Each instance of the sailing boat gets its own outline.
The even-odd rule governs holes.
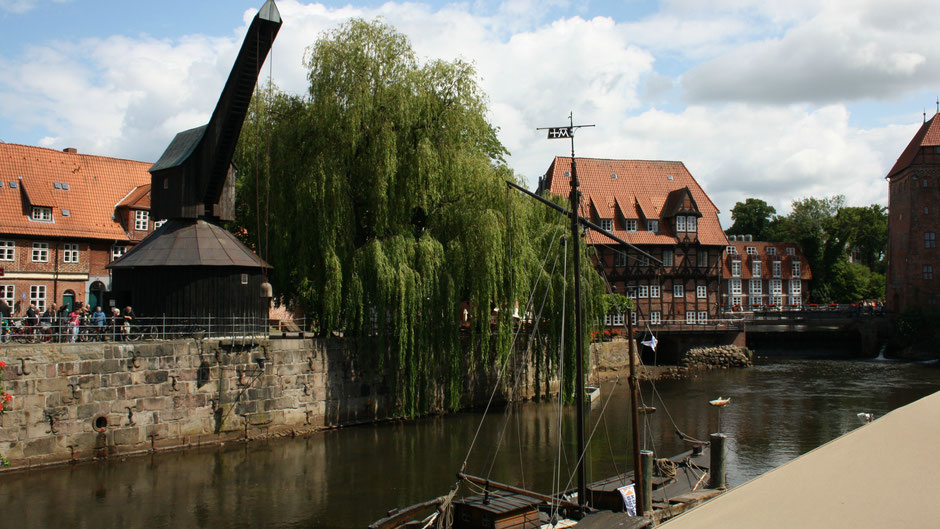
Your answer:
[[[718,494],[724,489],[723,436],[713,433],[712,442],[719,441],[714,460],[708,443],[688,438],[694,444],[691,450],[667,459],[655,459],[652,452],[640,450],[639,433],[638,380],[636,374],[636,354],[632,320],[627,314],[628,332],[634,471],[587,484],[585,474],[585,401],[583,340],[577,340],[576,362],[577,466],[578,484],[576,489],[554,494],[544,494],[460,472],[457,483],[448,494],[406,508],[390,511],[386,517],[371,524],[368,529],[393,529],[411,527],[446,529],[556,528],[615,524],[622,527],[646,527],[681,513],[689,508]],[[579,215],[579,188],[574,150],[574,134],[578,128],[569,114],[569,126],[547,128],[549,139],[571,138],[571,174],[570,211],[511,182],[507,184],[571,218],[571,240],[578,241],[581,227],[585,226],[627,246],[634,246]],[[581,310],[580,251],[575,247],[574,256],[575,330],[577,336],[584,336]],[[466,497],[454,499],[462,482],[481,491]]]

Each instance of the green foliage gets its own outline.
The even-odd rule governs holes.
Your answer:
[[[377,346],[360,348],[364,359],[392,374],[403,414],[414,415],[439,404],[434,392],[444,387],[443,405],[458,408],[468,367],[501,361],[509,351],[514,303],[523,303],[536,280],[548,291],[546,328],[540,351],[555,351],[560,340],[574,344],[573,322],[562,338],[550,332],[560,328],[563,278],[541,269],[542,259],[557,240],[564,219],[505,186],[505,180],[517,180],[504,163],[505,150],[496,137],[496,130],[486,121],[487,105],[471,65],[461,61],[419,64],[406,38],[384,23],[352,20],[318,40],[308,52],[309,98],[290,96],[269,85],[256,93],[235,155],[239,168],[237,224],[245,229],[250,243],[274,266],[271,279],[277,297],[314,319],[320,334],[342,333],[374,340]],[[460,338],[462,302],[470,312],[470,357],[465,357]],[[600,311],[598,297],[590,291],[588,310]],[[547,370],[555,362],[548,356],[539,364]],[[599,278],[587,282],[598,293]],[[581,272],[590,270],[590,260],[586,259]]]
[[[753,235],[756,240],[767,240],[771,223],[776,213],[775,209],[763,200],[754,198],[747,198],[743,203],[738,201],[732,209],[731,214],[733,225],[727,230],[727,234],[742,235]]]

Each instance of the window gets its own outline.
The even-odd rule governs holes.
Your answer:
[[[114,261],[118,259],[123,256],[126,251],[126,246],[122,245],[113,245],[111,253],[111,260]]]
[[[0,240],[0,261],[10,261],[14,260],[15,254],[15,245],[14,241]]]
[[[636,298],[637,296],[637,291],[636,286],[631,285],[626,287],[626,296],[629,298]]]
[[[649,296],[649,286],[647,285],[639,285],[638,288],[638,298],[648,298]]]
[[[249,275],[246,273],[242,273],[240,277],[240,281],[242,285],[248,285],[249,281]]]
[[[924,234],[925,244],[925,248],[936,248],[936,241],[935,232],[927,232]]]
[[[657,311],[654,311],[650,313],[650,324],[653,325],[660,325],[662,322],[661,316],[661,312]]]
[[[637,324],[637,312],[635,311],[631,311],[630,313],[632,326],[635,328]]]
[[[760,279],[750,279],[749,282],[749,294],[753,296],[758,296],[762,294],[762,284]]]
[[[46,285],[30,285],[30,304],[35,305],[38,311],[44,311],[46,303]]]
[[[782,280],[778,279],[771,279],[769,282],[769,291],[771,295],[777,296],[782,295]]]
[[[932,280],[933,276],[932,267],[932,265],[923,265],[923,279],[928,280]]]
[[[752,276],[755,277],[760,277],[762,274],[762,268],[761,261],[755,259],[752,263]]]
[[[140,231],[147,231],[149,227],[149,211],[141,210],[135,210],[135,230]]]
[[[637,230],[637,220],[635,219],[626,219],[625,222],[625,231],[630,232],[636,232]]]
[[[732,277],[740,277],[741,275],[742,268],[741,261],[739,260],[733,260],[732,263]]]
[[[729,282],[729,293],[732,295],[736,295],[740,296],[742,293],[742,279],[730,279]]]
[[[795,254],[795,249],[791,247],[789,247],[785,249],[785,252],[787,256],[794,256]]]
[[[726,254],[731,255],[737,255],[737,251],[735,246],[730,245],[726,247]]]
[[[650,298],[660,298],[661,296],[661,289],[660,285],[650,285],[650,295],[649,293]]]
[[[687,311],[686,314],[686,324],[690,325],[694,325],[696,322],[696,313],[693,311]]]
[[[658,231],[658,220],[647,220],[647,231],[655,233],[659,232]]]
[[[623,326],[624,322],[624,316],[618,312],[613,314],[608,314],[605,318],[605,324],[608,326]]]
[[[627,253],[619,251],[615,251],[614,256],[614,267],[622,267],[626,266],[627,262]]]
[[[746,247],[746,254],[749,255],[755,255],[757,254],[756,247],[754,247],[748,246],[750,247]]]
[[[697,231],[697,217],[693,216],[688,216],[687,219],[687,231],[691,233]]]
[[[32,246],[32,262],[48,262],[48,255],[49,247],[48,243],[40,242],[34,242]]]
[[[707,323],[708,315],[707,311],[699,311],[697,314],[697,323],[700,325],[706,325]]]
[[[929,214],[929,208],[928,206],[924,206],[924,213],[925,215]]]
[[[608,231],[612,231],[613,229],[613,220],[611,219],[601,219],[600,221],[600,225],[602,229]]]
[[[675,216],[676,228],[676,232],[686,232],[686,216]]]
[[[776,307],[781,307],[783,303],[782,302],[782,296],[772,296],[770,299],[770,304]]]
[[[664,249],[662,254],[663,258],[662,258],[664,266],[673,266],[674,262],[674,253],[672,249]]]
[[[707,287],[701,285],[696,287],[696,296],[698,299],[702,299],[707,298]]]
[[[732,307],[740,307],[742,304],[742,296],[735,296],[731,298],[731,303]]]
[[[72,243],[65,243],[63,250],[63,262],[68,263],[79,263],[79,245]]]
[[[675,284],[673,287],[673,294],[674,298],[684,298],[684,285],[680,284]]]
[[[925,177],[922,182],[922,186],[924,187],[928,187],[928,179]]]
[[[51,208],[47,207],[43,207],[33,206],[31,212],[31,220],[37,221],[50,222],[53,220]]]
[[[799,261],[794,261],[792,264],[792,277],[800,277],[801,275],[801,262]]]
[[[790,290],[790,296],[792,297],[801,298],[801,280],[790,280],[789,284]],[[791,302],[795,302],[797,300],[791,300]]]
[[[781,277],[782,271],[782,263],[778,260],[772,262],[772,276],[775,277]]]
[[[0,285],[0,298],[8,304],[12,308],[14,304],[15,296],[15,289],[14,285]]]
[[[766,250],[766,254],[771,256],[776,255],[776,248],[774,247],[767,247]]]
[[[639,265],[642,266],[649,266],[650,263],[649,256],[645,254],[640,254],[639,259],[638,257]]]

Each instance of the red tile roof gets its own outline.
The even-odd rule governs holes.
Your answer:
[[[51,236],[115,240],[129,240],[128,235],[113,216],[116,205],[123,200],[137,187],[150,185],[149,163],[59,151],[45,148],[4,143],[0,144],[0,233],[11,235]],[[31,221],[29,206],[52,207],[53,222]],[[138,198],[136,208],[149,209],[149,199]],[[17,182],[17,188],[10,188],[10,182]]]
[[[940,122],[937,118],[940,114],[936,114],[931,119],[926,121],[921,127],[904,150],[886,177],[888,180],[907,167],[912,163],[920,148],[930,146],[940,146]]]
[[[702,216],[698,221],[698,239],[702,245],[727,245],[728,241],[719,225],[718,210],[682,162],[668,161],[621,160],[586,158],[576,158],[578,178],[584,198],[584,204],[618,204],[626,219],[660,220],[658,233],[648,232],[641,221],[638,232],[627,232],[615,226],[614,234],[632,244],[676,244],[677,238],[663,225],[663,209],[670,193],[687,187]],[[543,184],[553,194],[567,197],[570,191],[570,177],[571,157],[556,157],[549,168]],[[610,244],[614,241],[591,232],[589,243]]]
[[[139,186],[130,191],[127,196],[122,199],[115,207],[124,207],[136,209],[145,209],[149,210],[150,206],[150,191],[151,185],[149,182],[148,184]]]

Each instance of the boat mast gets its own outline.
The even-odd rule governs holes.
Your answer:
[[[578,464],[578,503],[583,514],[586,501],[585,457],[584,412],[584,400],[585,396],[584,379],[584,349],[583,320],[581,298],[581,275],[580,252],[579,215],[580,196],[575,157],[573,115],[569,113],[569,123],[571,150],[570,212],[573,259],[575,307],[576,365],[577,369],[576,378],[577,450],[579,455]]]

